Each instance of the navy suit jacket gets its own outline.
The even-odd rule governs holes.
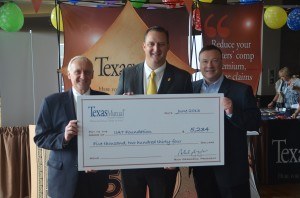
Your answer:
[[[66,92],[53,94],[45,98],[42,104],[36,126],[36,133],[34,140],[38,147],[51,150],[48,162],[48,193],[51,198],[56,198],[60,197],[67,198],[73,198],[74,196],[78,178],[77,140],[77,137],[72,138],[68,144],[64,149],[63,146],[64,132],[66,127],[70,120],[76,120],[76,116],[72,88]],[[91,95],[108,95],[107,93],[91,90]],[[99,177],[97,178],[101,179],[104,177]]]
[[[158,92],[158,94],[175,94],[188,93],[192,93],[191,75],[187,72],[176,67],[168,63],[167,63]],[[119,81],[118,87],[115,95],[121,95],[127,92],[132,92],[135,94],[144,94],[144,63],[141,63],[134,66],[123,69]]]
[[[261,115],[258,107],[257,106],[256,99],[253,94],[252,88],[248,85],[235,81],[228,79],[225,76],[218,93],[224,93],[224,96],[230,98],[233,104],[233,113],[231,118],[225,117],[225,124],[224,128],[225,138],[225,166],[214,166],[214,171],[217,179],[220,184],[224,186],[234,186],[246,182],[249,178],[248,148],[247,147],[247,131],[258,131],[260,126]],[[200,93],[201,87],[204,80],[201,80],[193,82],[193,89],[194,93]]]

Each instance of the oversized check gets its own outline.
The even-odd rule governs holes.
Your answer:
[[[159,95],[103,96],[79,96],[77,103],[77,116],[79,129],[78,142],[78,164],[79,170],[92,169],[96,170],[113,169],[147,168],[154,167],[170,167],[216,165],[224,165],[224,111],[221,101],[223,94],[157,94]]]

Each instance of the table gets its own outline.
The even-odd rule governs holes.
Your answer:
[[[264,119],[262,123],[260,131],[261,134],[260,137],[255,140],[254,144],[256,148],[256,157],[257,173],[258,181],[263,184],[295,183],[300,183],[300,119]]]

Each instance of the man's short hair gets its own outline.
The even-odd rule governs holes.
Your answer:
[[[145,33],[144,38],[145,41],[146,39],[146,37],[150,31],[152,31],[161,32],[165,34],[167,39],[167,43],[169,44],[169,35],[168,31],[164,28],[160,26],[153,26],[149,28],[148,28]]]
[[[222,59],[222,53],[221,49],[214,45],[206,45],[208,46],[204,46],[200,51],[199,55],[200,57],[200,54],[204,52],[205,51],[215,50],[219,52],[221,56]]]

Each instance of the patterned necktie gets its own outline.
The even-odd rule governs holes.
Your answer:
[[[157,87],[155,82],[155,78],[156,74],[153,70],[150,75],[150,77],[147,90],[147,95],[156,94],[157,94]]]

